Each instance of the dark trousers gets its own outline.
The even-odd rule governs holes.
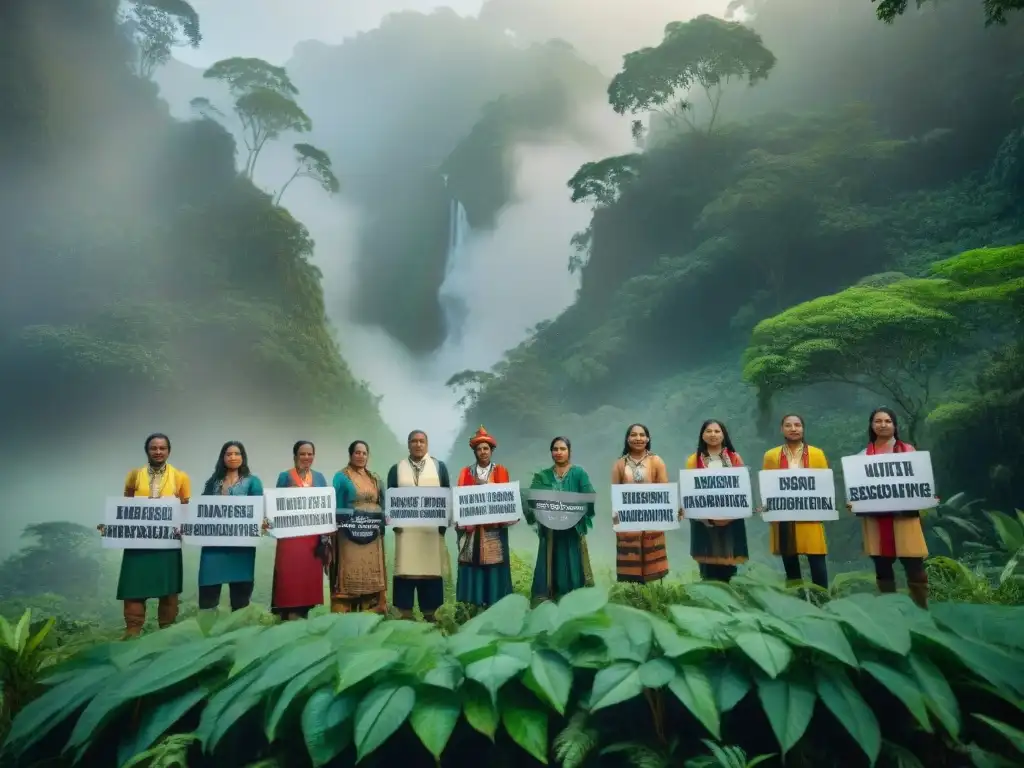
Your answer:
[[[728,583],[737,572],[737,568],[735,565],[698,563],[701,580],[706,581],[719,581]]]
[[[249,606],[254,587],[254,582],[236,582],[228,584],[231,610],[235,611]],[[217,608],[219,604],[223,585],[218,584],[214,585],[199,586],[199,609],[205,610]]]
[[[806,555],[810,571],[812,583],[824,589],[829,589],[828,579],[826,555]],[[801,564],[798,555],[781,556],[787,580],[794,581],[802,581]]]
[[[924,565],[924,559],[919,557],[898,557],[903,567],[909,583],[927,583],[927,576]],[[891,582],[895,580],[894,564],[897,558],[893,558],[877,556],[872,556],[877,580],[883,582]]]

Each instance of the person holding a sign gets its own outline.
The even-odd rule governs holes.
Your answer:
[[[276,539],[276,546],[272,596],[272,610],[286,620],[305,619],[312,608],[324,602],[324,570],[329,559],[327,552],[329,541],[318,535]],[[277,488],[328,487],[328,483],[322,474],[311,469],[316,455],[313,442],[301,440],[293,445],[293,468],[280,473],[276,484]]]
[[[806,556],[810,570],[812,582],[823,589],[828,589],[828,581],[826,557],[827,549],[824,526],[821,522],[771,522],[770,527],[770,546],[772,554],[781,556],[787,580],[797,583],[802,582],[800,555]],[[796,414],[788,414],[782,418],[781,429],[785,441],[783,445],[765,452],[763,463],[763,470],[784,470],[792,468],[815,469],[828,469],[827,459],[823,451],[804,442],[804,427],[803,418]]]
[[[927,608],[929,586],[924,560],[929,555],[918,510],[895,513],[868,513],[861,515],[865,551],[872,559],[875,567],[877,587],[880,593],[892,593],[896,591],[894,564],[897,557],[903,565],[911,598],[922,608]],[[900,440],[896,413],[889,408],[881,407],[871,412],[868,424],[868,444],[862,454],[868,456],[914,452],[914,446]],[[848,502],[847,507],[853,511],[853,505]]]
[[[669,567],[666,548],[666,536],[664,531],[615,533],[617,545],[617,581],[643,584],[662,579],[669,573]],[[667,469],[662,459],[651,451],[651,439],[647,427],[641,424],[633,424],[627,429],[621,457],[613,464],[611,475],[612,485],[631,484],[657,484],[668,483]],[[618,524],[618,515],[612,521]]]
[[[181,549],[124,549],[116,598],[124,602],[125,638],[140,636],[146,617],[146,603],[148,599],[158,598],[158,624],[161,629],[171,626],[177,617],[179,610],[179,596],[182,590],[183,573]],[[160,432],[146,438],[144,448],[148,461],[146,465],[128,472],[124,485],[124,497],[152,498],[177,497],[182,504],[187,504],[192,496],[189,476],[168,463],[171,446],[169,438]]]
[[[228,584],[231,610],[236,611],[249,605],[254,587],[255,546],[204,546],[201,551],[198,581],[199,585],[199,610],[215,610],[219,604],[223,585]],[[214,472],[204,485],[203,496],[240,496],[263,497],[264,488],[259,478],[251,474],[247,461],[247,454],[243,445],[235,440],[223,444]]]
[[[369,612],[383,614],[387,613],[385,558],[383,545],[384,525],[384,485],[380,478],[368,468],[369,446],[365,441],[357,440],[348,446],[349,461],[347,466],[336,474],[333,479],[339,513],[339,529],[334,538],[334,555],[330,570],[331,611],[336,613]]]
[[[691,555],[698,564],[702,579],[728,582],[737,573],[737,565],[746,562],[749,557],[744,519],[703,519],[691,521]],[[744,466],[742,458],[735,450],[724,424],[711,418],[701,425],[696,452],[687,458],[686,469],[720,469]]]
[[[395,527],[395,573],[393,579],[393,602],[403,618],[411,619],[416,597],[425,621],[434,622],[434,613],[444,602],[444,576],[450,572],[451,565],[445,539],[447,525],[434,528],[416,527]],[[409,434],[407,442],[409,456],[390,468],[387,480],[387,488],[422,487],[436,487],[451,488],[446,464],[428,454],[428,436],[421,430],[415,430]]]
[[[514,523],[495,523],[483,525],[461,527],[457,529],[458,545],[458,570],[456,600],[482,608],[492,605],[513,592],[510,564],[510,552],[508,538],[508,526]],[[468,442],[475,455],[475,463],[461,470],[458,481],[459,487],[510,483],[509,473],[504,466],[493,463],[492,454],[498,443],[482,426]]]
[[[585,534],[593,527],[595,490],[587,473],[582,467],[571,463],[571,443],[568,438],[560,436],[551,440],[550,451],[553,465],[534,474],[529,489],[543,492],[557,499],[564,494],[570,506],[583,507],[586,511],[579,514],[577,522],[564,529],[548,528],[534,511],[535,501],[531,499],[525,510],[527,522],[532,525],[536,522],[539,544],[531,593],[535,603],[559,598],[575,589],[594,584]],[[582,505],[578,503],[580,495],[588,496]]]

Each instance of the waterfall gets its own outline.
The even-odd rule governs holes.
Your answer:
[[[471,289],[470,280],[470,264],[467,258],[468,250],[468,237],[470,230],[467,214],[464,206],[457,198],[451,198],[449,214],[449,235],[446,255],[444,279],[438,291],[438,299],[442,309],[446,332],[445,345],[457,344],[462,339],[469,313],[468,298]]]

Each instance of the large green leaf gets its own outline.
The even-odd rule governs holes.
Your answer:
[[[641,662],[647,659],[651,651],[653,630],[649,613],[627,606],[609,604],[605,609],[606,614],[613,620],[613,625],[621,628],[624,632],[631,649],[631,653],[613,653],[613,658],[631,659]]]
[[[132,674],[128,675],[120,692],[122,699],[134,699],[180,683],[196,675],[204,670],[229,658],[231,649],[223,645],[209,647],[204,643],[183,645],[158,656],[137,671],[132,666]]]
[[[520,695],[520,691],[510,689],[502,695],[501,716],[505,729],[514,742],[543,764],[548,764],[548,712],[531,697]]]
[[[497,638],[489,635],[472,633],[468,634],[457,633],[447,638],[447,648],[450,654],[458,659],[464,664],[469,664],[497,653]]]
[[[720,726],[720,718],[712,685],[706,674],[696,666],[683,666],[669,683],[669,689],[706,729],[717,739],[721,739]]]
[[[297,621],[289,621],[274,626],[262,632],[248,642],[238,646],[235,655],[234,664],[230,672],[231,676],[239,675],[251,665],[267,658],[278,650],[285,647],[303,637],[307,636],[309,632],[305,622]]]
[[[525,685],[553,708],[559,715],[564,715],[573,682],[573,670],[561,655],[549,650],[535,650],[529,668],[523,680]]]
[[[396,663],[401,657],[400,652],[392,648],[368,648],[363,650],[341,651],[338,655],[338,674],[335,689],[339,693],[361,682],[376,673]]]
[[[914,632],[929,642],[939,645],[958,659],[964,671],[970,674],[980,676],[997,688],[1009,692],[1018,697],[1024,695],[1024,659],[1020,653],[1010,653],[1004,648],[975,640],[969,637],[959,636],[935,627],[915,626]]]
[[[302,710],[301,725],[303,735],[310,758],[317,768],[331,762],[351,744],[353,739],[353,724],[352,719],[358,704],[358,698],[351,694],[336,695],[331,685],[324,685],[312,693]]]
[[[625,701],[641,694],[644,689],[639,677],[638,665],[631,662],[618,662],[599,671],[595,676],[589,702],[589,708],[592,712]]]
[[[850,643],[842,629],[840,623],[828,617],[822,612],[823,619],[810,616],[799,617],[791,620],[791,626],[799,635],[799,643],[804,646],[816,650],[852,667],[858,667],[858,660]]]
[[[558,602],[559,616],[559,626],[569,621],[596,613],[602,609],[608,602],[609,596],[606,587],[596,586],[576,589],[563,596]]]
[[[196,734],[207,751],[213,751],[218,743],[236,722],[262,702],[263,698],[262,694],[253,692],[254,683],[258,680],[260,669],[256,666],[250,666],[244,673],[231,679],[211,697],[204,708]]]
[[[886,664],[878,662],[866,661],[861,664],[863,670],[873,677],[903,703],[926,732],[933,732],[927,707],[921,691],[915,680]]]
[[[280,650],[270,659],[259,666],[260,674],[254,686],[254,692],[264,692],[284,685],[309,668],[333,656],[334,649],[331,643],[323,636],[310,636],[289,647]]]
[[[881,648],[904,656],[911,651],[911,638],[906,619],[876,596],[865,594],[856,594],[832,601],[827,605],[826,609],[841,618],[845,624],[862,637]]]
[[[758,677],[757,686],[759,699],[784,756],[798,743],[805,733],[813,715],[817,695],[814,689],[801,679],[774,679],[766,677]]]
[[[726,625],[735,621],[734,617],[719,611],[692,606],[672,605],[670,611],[673,620],[678,627],[687,635],[705,640],[714,640],[719,637]]]
[[[806,600],[799,599],[773,588],[767,587],[752,587],[749,591],[750,596],[757,602],[770,614],[784,621],[790,621],[800,618],[830,618],[825,612]]]
[[[524,633],[530,635],[555,632],[559,625],[559,609],[557,604],[551,601],[544,601],[530,611],[526,618],[524,625]]]
[[[333,658],[325,658],[303,671],[292,679],[279,694],[272,708],[268,714],[265,725],[265,732],[268,742],[273,742],[276,737],[278,728],[297,698],[309,690],[313,690],[328,682],[332,676],[334,662]]]
[[[1017,606],[945,602],[947,603],[933,603],[930,607],[931,614],[939,623],[962,637],[967,637],[977,641],[999,645],[1019,651],[1024,650],[1024,634],[1020,630],[1024,623],[1024,608]]]
[[[493,741],[495,736],[499,720],[497,707],[488,691],[478,684],[472,681],[468,681],[462,688],[463,707],[466,719],[470,726]]]
[[[147,706],[137,728],[125,734],[118,747],[118,766],[122,766],[135,756],[147,750],[168,730],[206,697],[208,690],[204,685],[198,685],[188,690]]]
[[[435,661],[434,667],[427,671],[423,677],[423,683],[451,690],[456,690],[464,678],[462,665],[450,657],[442,656]]]
[[[326,637],[333,643],[352,638],[360,637],[374,632],[383,622],[384,616],[374,613],[361,612],[355,613],[339,614],[335,613],[329,614],[334,622],[327,627]]]
[[[984,715],[975,713],[973,717],[984,723],[1002,735],[1019,752],[1024,754],[1024,732],[1007,724]]]
[[[380,746],[402,725],[409,716],[415,705],[416,693],[412,687],[403,685],[385,684],[372,690],[363,697],[356,710],[354,735],[357,752],[357,759],[361,760]]]
[[[465,676],[478,682],[491,694],[493,703],[497,703],[497,694],[503,684],[528,667],[529,663],[520,658],[502,653],[487,658],[470,664],[465,669]]]
[[[961,727],[961,717],[958,702],[948,682],[941,672],[927,657],[913,652],[908,659],[911,672],[923,694],[926,707],[939,721],[953,739],[959,739]]]
[[[459,629],[459,633],[483,633],[498,634],[506,636],[516,636],[522,631],[529,608],[529,600],[524,596],[513,593],[503,598],[467,622]]]
[[[657,658],[649,660],[641,665],[638,671],[641,683],[645,688],[656,689],[661,688],[669,684],[676,677],[676,669],[671,662],[664,658]]]
[[[763,632],[742,631],[735,634],[733,638],[739,648],[765,672],[771,678],[777,677],[788,667],[793,657],[792,649],[783,640]]]
[[[872,766],[876,763],[881,750],[881,732],[879,724],[872,710],[850,682],[844,670],[828,667],[818,667],[815,671],[815,680],[819,697],[867,756]]]
[[[647,618],[652,628],[654,639],[664,655],[670,658],[680,658],[692,655],[697,655],[718,649],[720,645],[710,640],[680,635],[673,625],[667,621],[651,613]]]
[[[709,676],[712,680],[715,693],[715,702],[720,712],[727,713],[746,697],[753,685],[751,678],[737,665],[727,660],[723,660],[711,667],[711,672]]]
[[[456,726],[462,710],[462,703],[456,692],[436,687],[423,687],[417,691],[415,704],[409,718],[411,726],[423,744],[434,757],[439,760]]]

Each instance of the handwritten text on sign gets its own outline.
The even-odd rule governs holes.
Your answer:
[[[584,516],[593,514],[596,501],[596,493],[579,493],[537,490],[524,491],[526,505],[540,526],[553,530],[567,530],[577,525]]]
[[[848,500],[856,514],[917,511],[937,507],[932,464],[929,451],[914,451],[913,452],[872,455],[861,454],[842,458],[842,463]]]
[[[453,503],[453,518],[459,526],[485,525],[503,523],[514,523],[522,517],[519,481],[507,483],[456,487],[452,489]]]
[[[835,493],[833,473],[831,469],[796,469],[760,471],[759,476],[759,488],[764,510],[763,519],[768,522],[815,522],[837,520],[839,516],[835,501]]]
[[[663,484],[619,484],[611,486],[612,502],[612,511],[618,516],[619,522],[612,527],[615,532],[665,531],[679,528],[678,512],[679,508],[679,490],[677,485],[673,483]]]
[[[688,519],[738,519],[747,518],[752,515],[752,497],[749,470],[745,467],[722,469],[703,469],[681,470],[680,475],[680,489],[681,505]]]
[[[178,499],[172,497],[155,499],[117,497],[106,499],[102,544],[105,549],[141,549],[172,550],[181,548],[181,540],[175,535],[182,521],[182,508]]]
[[[270,533],[275,538],[280,539],[316,535],[331,534],[337,531],[335,489],[331,487],[309,487],[305,488],[265,489],[265,514],[271,525]]]
[[[264,514],[264,499],[260,497],[236,496],[202,496],[191,500],[181,527],[183,544],[194,546],[247,547],[255,546],[260,538],[260,529]]]
[[[434,487],[404,487],[388,489],[386,495],[386,515],[392,527],[431,527],[448,526],[450,518],[449,514],[452,503],[451,489]]]

